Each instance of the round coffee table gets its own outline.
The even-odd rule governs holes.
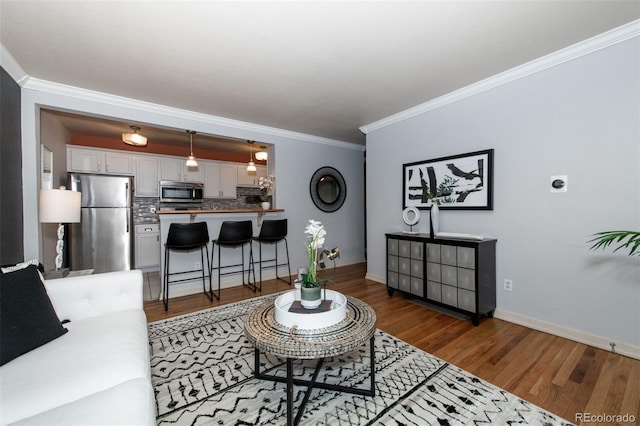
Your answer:
[[[254,361],[255,365],[254,374],[255,378],[283,382],[287,383],[287,425],[294,425],[298,424],[313,387],[370,396],[375,396],[375,365],[374,338],[376,327],[376,312],[367,304],[355,298],[347,296],[347,318],[339,323],[329,327],[317,329],[298,330],[294,327],[287,327],[275,321],[275,307],[273,301],[264,302],[249,312],[244,322],[245,334],[250,342],[255,346]],[[324,358],[343,354],[356,349],[365,344],[368,339],[370,343],[370,387],[366,389],[316,382]],[[261,351],[285,358],[287,363],[287,378],[261,373],[259,359]],[[309,380],[293,379],[293,359],[319,359],[313,377]],[[307,386],[307,391],[295,418],[293,418],[293,384]]]

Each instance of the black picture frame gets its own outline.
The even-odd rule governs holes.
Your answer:
[[[416,207],[423,210],[430,209],[433,202],[438,204],[439,209],[464,210],[493,210],[493,163],[494,149],[490,149],[462,154],[403,164],[403,209],[410,207]]]

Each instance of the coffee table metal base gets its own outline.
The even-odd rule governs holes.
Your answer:
[[[310,380],[296,379],[293,376],[293,362],[294,358],[286,358],[287,368],[287,373],[286,377],[277,376],[264,373],[260,371],[260,351],[257,347],[255,348],[254,359],[255,363],[254,376],[258,379],[268,380],[286,383],[287,407],[287,426],[298,425],[310,396],[312,390],[316,388],[374,397],[375,395],[375,363],[374,336],[372,336],[369,341],[370,351],[370,387],[366,389],[326,383],[317,382],[317,378],[324,362],[325,358],[319,358],[313,375]],[[293,385],[308,386],[295,418],[293,416]]]
[[[369,396],[375,396],[375,359],[374,340],[376,321],[375,311],[368,304],[347,295],[346,319],[336,324],[325,328],[299,330],[295,327],[289,327],[275,321],[275,305],[273,301],[266,301],[249,311],[244,321],[245,334],[247,338],[255,347],[255,367],[254,374],[256,378],[286,383],[287,391],[287,425],[299,424],[312,390],[317,388]],[[358,349],[365,345],[368,339],[370,343],[370,389],[318,382],[319,373],[325,359],[341,355]],[[260,352],[276,356],[282,359],[286,359],[287,367],[286,377],[271,375],[260,371]],[[293,360],[319,360],[311,380],[294,379],[293,374]],[[306,393],[295,417],[293,415],[293,385],[307,386]]]

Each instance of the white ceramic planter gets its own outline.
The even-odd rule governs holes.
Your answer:
[[[325,294],[325,298],[332,301],[331,310],[322,312],[297,313],[288,311],[295,299],[295,291],[289,291],[279,296],[275,301],[275,321],[287,327],[291,327],[295,326],[299,329],[316,329],[328,327],[337,324],[346,318],[347,297],[340,293],[330,290],[322,290]]]

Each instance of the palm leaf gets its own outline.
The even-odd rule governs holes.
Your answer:
[[[594,243],[590,248],[592,250],[601,249],[605,249],[612,245],[617,245],[613,252],[615,252],[621,249],[629,249],[628,256],[636,255],[640,255],[640,231],[605,231],[594,234],[595,237],[587,242]]]

